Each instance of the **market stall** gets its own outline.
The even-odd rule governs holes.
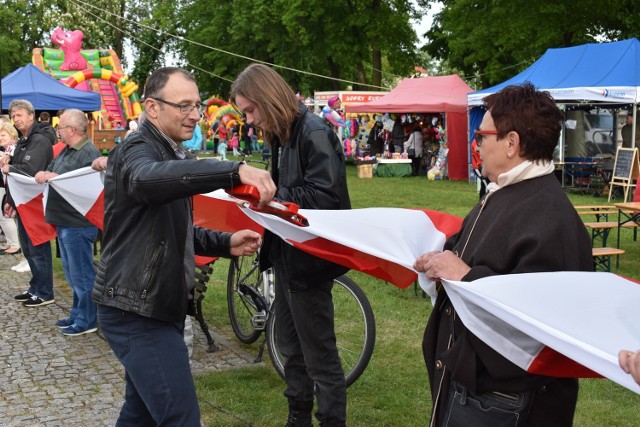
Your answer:
[[[636,38],[608,43],[594,43],[565,48],[548,49],[536,62],[519,74],[495,86],[468,94],[467,100],[470,107],[481,105],[483,98],[509,85],[522,83],[528,80],[541,90],[547,90],[565,112],[578,111],[583,106],[590,106],[613,109],[627,108],[636,118],[638,105],[640,99],[640,42]],[[566,143],[560,145],[560,161],[564,161],[564,156]],[[636,135],[636,120],[634,120],[632,135]],[[565,130],[575,130],[575,127],[567,126]],[[639,141],[634,141],[633,146],[637,146]],[[589,139],[586,134],[583,139]]]
[[[447,171],[449,179],[456,180],[466,180],[468,176],[467,108],[467,94],[473,90],[457,75],[418,78],[405,78],[391,91],[386,95],[371,102],[346,106],[347,113],[377,113],[418,114],[422,116],[433,114],[442,115],[444,119],[444,130],[448,147]]]
[[[633,116],[630,133],[632,142],[630,147],[637,147],[639,128],[638,106],[640,96],[640,41],[633,39],[607,43],[594,43],[565,48],[549,49],[540,58],[524,71],[500,84],[468,95],[468,106],[480,106],[484,97],[498,91],[508,85],[529,81],[542,90],[548,91],[565,113],[565,122],[556,160],[561,169],[559,173],[563,183],[574,183],[574,170],[586,162],[594,163],[593,172],[588,175],[589,179],[610,175],[618,140],[618,126],[615,118],[619,110],[623,109]],[[470,112],[470,121],[474,122],[474,117],[484,113],[473,107]],[[584,112],[594,109],[597,113],[586,116]],[[601,185],[592,187],[602,190]]]

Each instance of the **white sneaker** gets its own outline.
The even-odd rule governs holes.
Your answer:
[[[31,272],[29,265],[27,265],[24,267],[16,270],[16,272],[24,273],[27,272]]]
[[[18,272],[31,272],[30,267],[27,260],[25,259],[23,259],[20,263],[15,266],[11,267],[12,270]]]

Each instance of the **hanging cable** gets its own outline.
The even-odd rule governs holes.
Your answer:
[[[87,3],[80,3],[75,0],[67,0],[79,9],[88,12],[80,6],[88,6],[92,8],[108,14],[119,19],[149,30],[153,31],[157,34],[163,34],[178,40],[228,55],[254,62],[265,64],[273,67],[311,76],[340,82],[370,87],[378,89],[389,90],[388,87],[374,85],[326,76],[308,71],[301,70],[260,60],[232,52],[206,45],[202,43],[187,39],[181,36],[167,32],[158,30],[157,29],[118,15],[106,10],[101,9],[97,6]],[[137,38],[131,36],[121,29],[110,23],[108,24],[125,34],[137,40]],[[228,81],[230,80],[212,73],[208,73]],[[188,63],[189,66],[201,70],[200,68]],[[102,22],[108,22],[102,18],[98,17]],[[96,16],[94,13],[90,15]]]

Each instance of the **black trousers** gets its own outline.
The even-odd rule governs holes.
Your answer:
[[[334,326],[334,313],[331,290],[333,285],[332,281],[320,285],[306,286],[296,282],[295,291],[292,291],[289,276],[284,264],[274,263],[276,282],[276,297],[274,303],[276,314],[276,322],[278,345],[285,359],[284,367],[287,387],[284,393],[288,400],[290,410],[309,411],[313,407],[314,385],[317,402],[316,416],[322,426],[346,426],[346,386],[343,372],[336,345]]]

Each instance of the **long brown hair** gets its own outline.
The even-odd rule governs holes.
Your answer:
[[[237,96],[242,96],[254,104],[259,109],[261,120],[259,126],[263,132],[267,142],[271,142],[275,137],[283,144],[287,144],[291,136],[292,124],[299,113],[298,102],[292,89],[279,74],[266,65],[254,63],[243,70],[234,81],[231,88],[231,102],[235,104]]]

